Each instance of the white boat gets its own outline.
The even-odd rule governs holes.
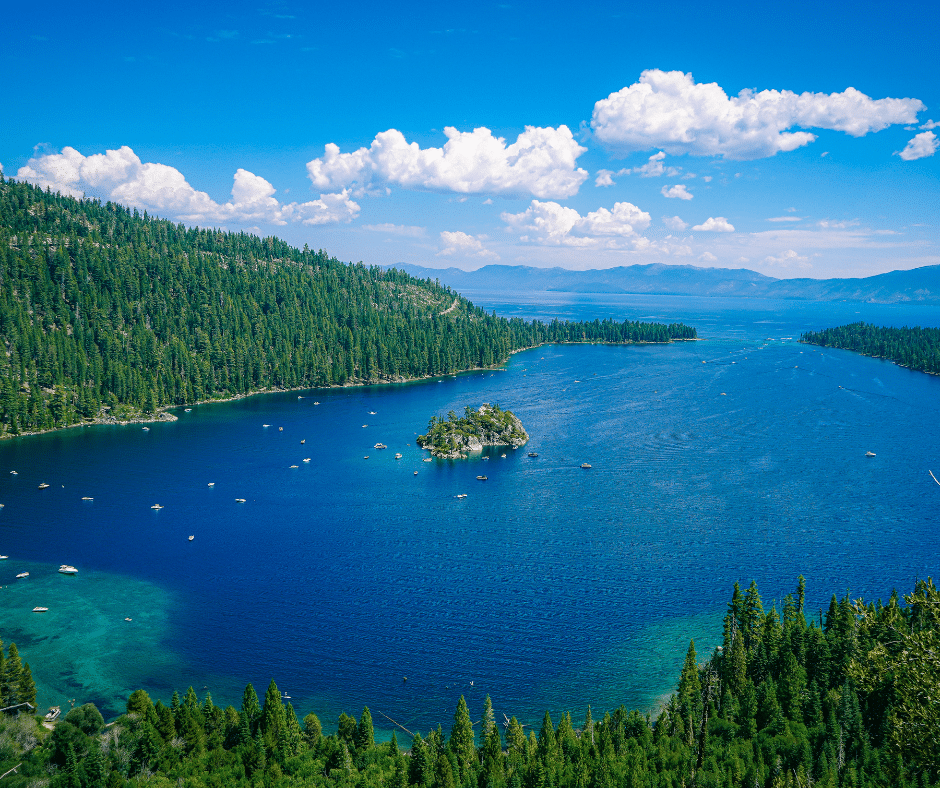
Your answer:
[[[583,463],[580,467],[583,469],[590,469],[592,466],[588,463]]]
[[[302,439],[300,442],[302,445],[305,444],[305,439]]]
[[[155,504],[150,507],[150,508],[154,510],[159,510],[163,508],[163,506],[159,504]]]
[[[418,471],[414,471],[414,475],[418,475]]]
[[[873,452],[869,451],[867,451],[865,455],[867,457],[874,457],[877,455]]]
[[[311,462],[311,458],[304,458],[303,461],[304,463],[308,463]]]
[[[9,474],[14,475],[18,475],[18,472],[14,470],[9,472],[11,473]]]
[[[78,570],[73,566],[64,564],[59,567],[58,572],[65,574],[77,574]]]
[[[298,465],[291,465],[290,467],[291,469],[295,469],[299,467]]]
[[[502,455],[501,453],[501,457],[504,458],[507,456],[504,452]]]
[[[423,462],[431,462],[432,460],[432,458],[424,458]]]
[[[479,480],[487,480],[488,478],[487,476],[483,475],[478,475],[476,478]]]
[[[188,537],[188,541],[193,541],[195,537],[193,536],[195,535],[191,535]]]
[[[374,446],[375,449],[386,449],[387,447],[385,444],[381,443],[376,443]]]
[[[81,499],[81,500],[86,501],[93,501],[94,499],[93,497],[85,496],[84,495]]]
[[[376,412],[369,412],[369,415],[376,415]]]
[[[143,431],[149,431],[150,428],[145,426],[145,427],[142,428]]]
[[[213,482],[211,482],[206,485],[209,487],[214,487],[215,483]]]
[[[190,408],[186,408],[184,412],[186,412],[188,413],[192,411],[192,409]]]
[[[317,405],[321,404],[317,401],[316,401],[312,404]]]
[[[395,455],[395,459],[400,459],[404,456],[400,453],[396,453]]]
[[[127,617],[126,616],[124,620],[127,622],[131,622],[132,620],[132,618]]]
[[[235,498],[236,502],[241,503],[245,503],[246,501],[246,499],[240,498]]]
[[[271,425],[267,424],[263,424],[262,426],[265,428],[269,427]]]
[[[50,485],[47,483],[43,482],[38,485],[38,489],[42,490],[48,488]]]
[[[29,576],[29,572],[23,572],[16,575],[16,578],[25,578]]]
[[[36,606],[38,607],[34,607],[32,612],[48,612],[49,607],[44,607]]]
[[[279,427],[278,429],[279,431],[283,431],[283,427]]]
[[[455,496],[457,497],[456,498],[460,499],[468,497],[467,496],[467,494],[459,494]]]
[[[8,559],[8,556],[6,555],[0,555],[0,560],[4,560]]]
[[[369,426],[367,424],[363,424],[362,427],[365,428]]]

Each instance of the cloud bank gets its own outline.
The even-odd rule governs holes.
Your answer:
[[[676,71],[646,70],[639,81],[597,102],[591,120],[591,127],[597,139],[611,150],[622,153],[658,148],[672,155],[720,156],[735,160],[750,160],[772,156],[778,152],[794,150],[815,140],[816,135],[803,131],[787,131],[793,127],[837,130],[858,137],[897,124],[912,124],[924,106],[918,99],[873,99],[851,87],[840,93],[831,94],[769,90],[759,91],[743,90],[735,97],[729,97],[717,83],[696,84],[691,75]]]
[[[441,256],[458,256],[500,259],[499,255],[485,248],[480,239],[461,231],[441,231],[440,236],[442,249],[436,255]]]
[[[402,133],[394,129],[378,133],[368,149],[364,147],[350,153],[341,153],[339,147],[332,143],[326,144],[324,155],[307,163],[308,174],[314,186],[327,192],[351,188],[357,193],[388,186],[465,194],[475,193],[562,198],[573,196],[589,174],[576,166],[576,159],[587,150],[576,142],[568,128],[563,125],[556,128],[527,127],[514,143],[507,145],[505,139],[494,137],[489,129],[482,127],[464,133],[450,126],[443,130],[449,141],[441,148],[420,148],[417,143],[408,143]]]
[[[710,217],[703,223],[692,227],[692,231],[721,232],[734,232],[734,227],[729,223],[725,217]]]
[[[555,202],[542,202],[534,199],[525,211],[514,214],[506,212],[501,214],[501,219],[508,225],[507,229],[520,233],[519,239],[524,242],[555,246],[623,248],[644,248],[649,242],[639,234],[648,227],[651,219],[649,214],[628,202],[616,202],[611,211],[602,207],[582,217],[575,209],[563,206]]]
[[[351,199],[348,191],[322,194],[318,200],[302,203],[280,203],[274,196],[276,190],[267,180],[241,168],[235,173],[231,201],[221,204],[216,202],[206,193],[193,188],[179,170],[159,163],[143,163],[129,146],[86,157],[72,147],[64,147],[60,153],[40,155],[30,159],[16,174],[19,179],[75,197],[91,195],[195,224],[213,224],[265,222],[281,226],[295,221],[309,226],[350,221],[358,215],[361,207]]]

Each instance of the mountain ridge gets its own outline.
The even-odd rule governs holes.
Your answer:
[[[818,280],[806,278],[778,279],[747,269],[704,268],[688,265],[642,264],[605,269],[572,270],[557,267],[545,268],[491,264],[471,272],[456,268],[436,269],[409,264],[396,264],[383,267],[396,268],[419,278],[436,280],[457,290],[505,289],[553,292],[704,296],[709,297],[742,297],[820,301],[854,301],[878,303],[905,303],[940,304],[940,264],[908,270],[897,270],[862,278],[839,278]]]

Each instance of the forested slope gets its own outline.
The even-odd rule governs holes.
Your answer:
[[[124,417],[172,406],[265,390],[399,380],[448,373],[502,362],[515,350],[553,341],[658,342],[695,337],[695,330],[681,325],[601,322],[540,324],[499,318],[475,307],[449,288],[393,270],[342,263],[322,251],[298,250],[275,238],[185,227],[114,204],[61,196],[0,176],[0,337],[6,353],[0,356],[0,435],[60,427],[109,414]]]
[[[461,697],[448,736],[441,729],[406,735],[410,749],[402,753],[396,741],[376,746],[369,708],[357,719],[342,713],[334,735],[325,735],[314,712],[299,720],[272,680],[262,703],[248,684],[240,708],[215,706],[209,695],[201,702],[192,689],[165,705],[139,690],[129,697],[126,714],[104,731],[101,716],[91,704],[73,709],[50,735],[30,716],[0,718],[0,774],[20,763],[17,773],[4,777],[4,785],[22,787],[107,788],[232,786],[346,788],[711,788],[928,788],[937,786],[940,755],[940,596],[931,581],[919,582],[903,602],[894,593],[886,604],[833,599],[826,614],[808,622],[803,612],[803,578],[796,595],[785,598],[781,610],[765,611],[755,583],[742,593],[736,585],[725,621],[723,645],[700,664],[691,643],[675,692],[656,720],[622,707],[593,720],[590,707],[575,719],[566,708],[554,722],[549,714],[527,734],[514,717],[501,730],[488,697],[475,730],[470,711]],[[17,701],[19,659],[9,658],[3,672],[4,703]]]
[[[802,342],[823,346],[846,349],[867,355],[886,359],[914,370],[940,374],[940,328],[905,328],[880,327],[860,322],[843,326],[804,333],[801,337]]]

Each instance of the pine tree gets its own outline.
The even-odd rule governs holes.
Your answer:
[[[364,707],[356,728],[355,742],[357,750],[365,750],[374,747],[374,732],[372,718],[368,707]]]
[[[456,778],[462,786],[473,770],[476,763],[476,751],[474,741],[474,734],[468,708],[462,695],[454,717],[454,721],[448,743],[448,750],[456,757],[457,771]]]

